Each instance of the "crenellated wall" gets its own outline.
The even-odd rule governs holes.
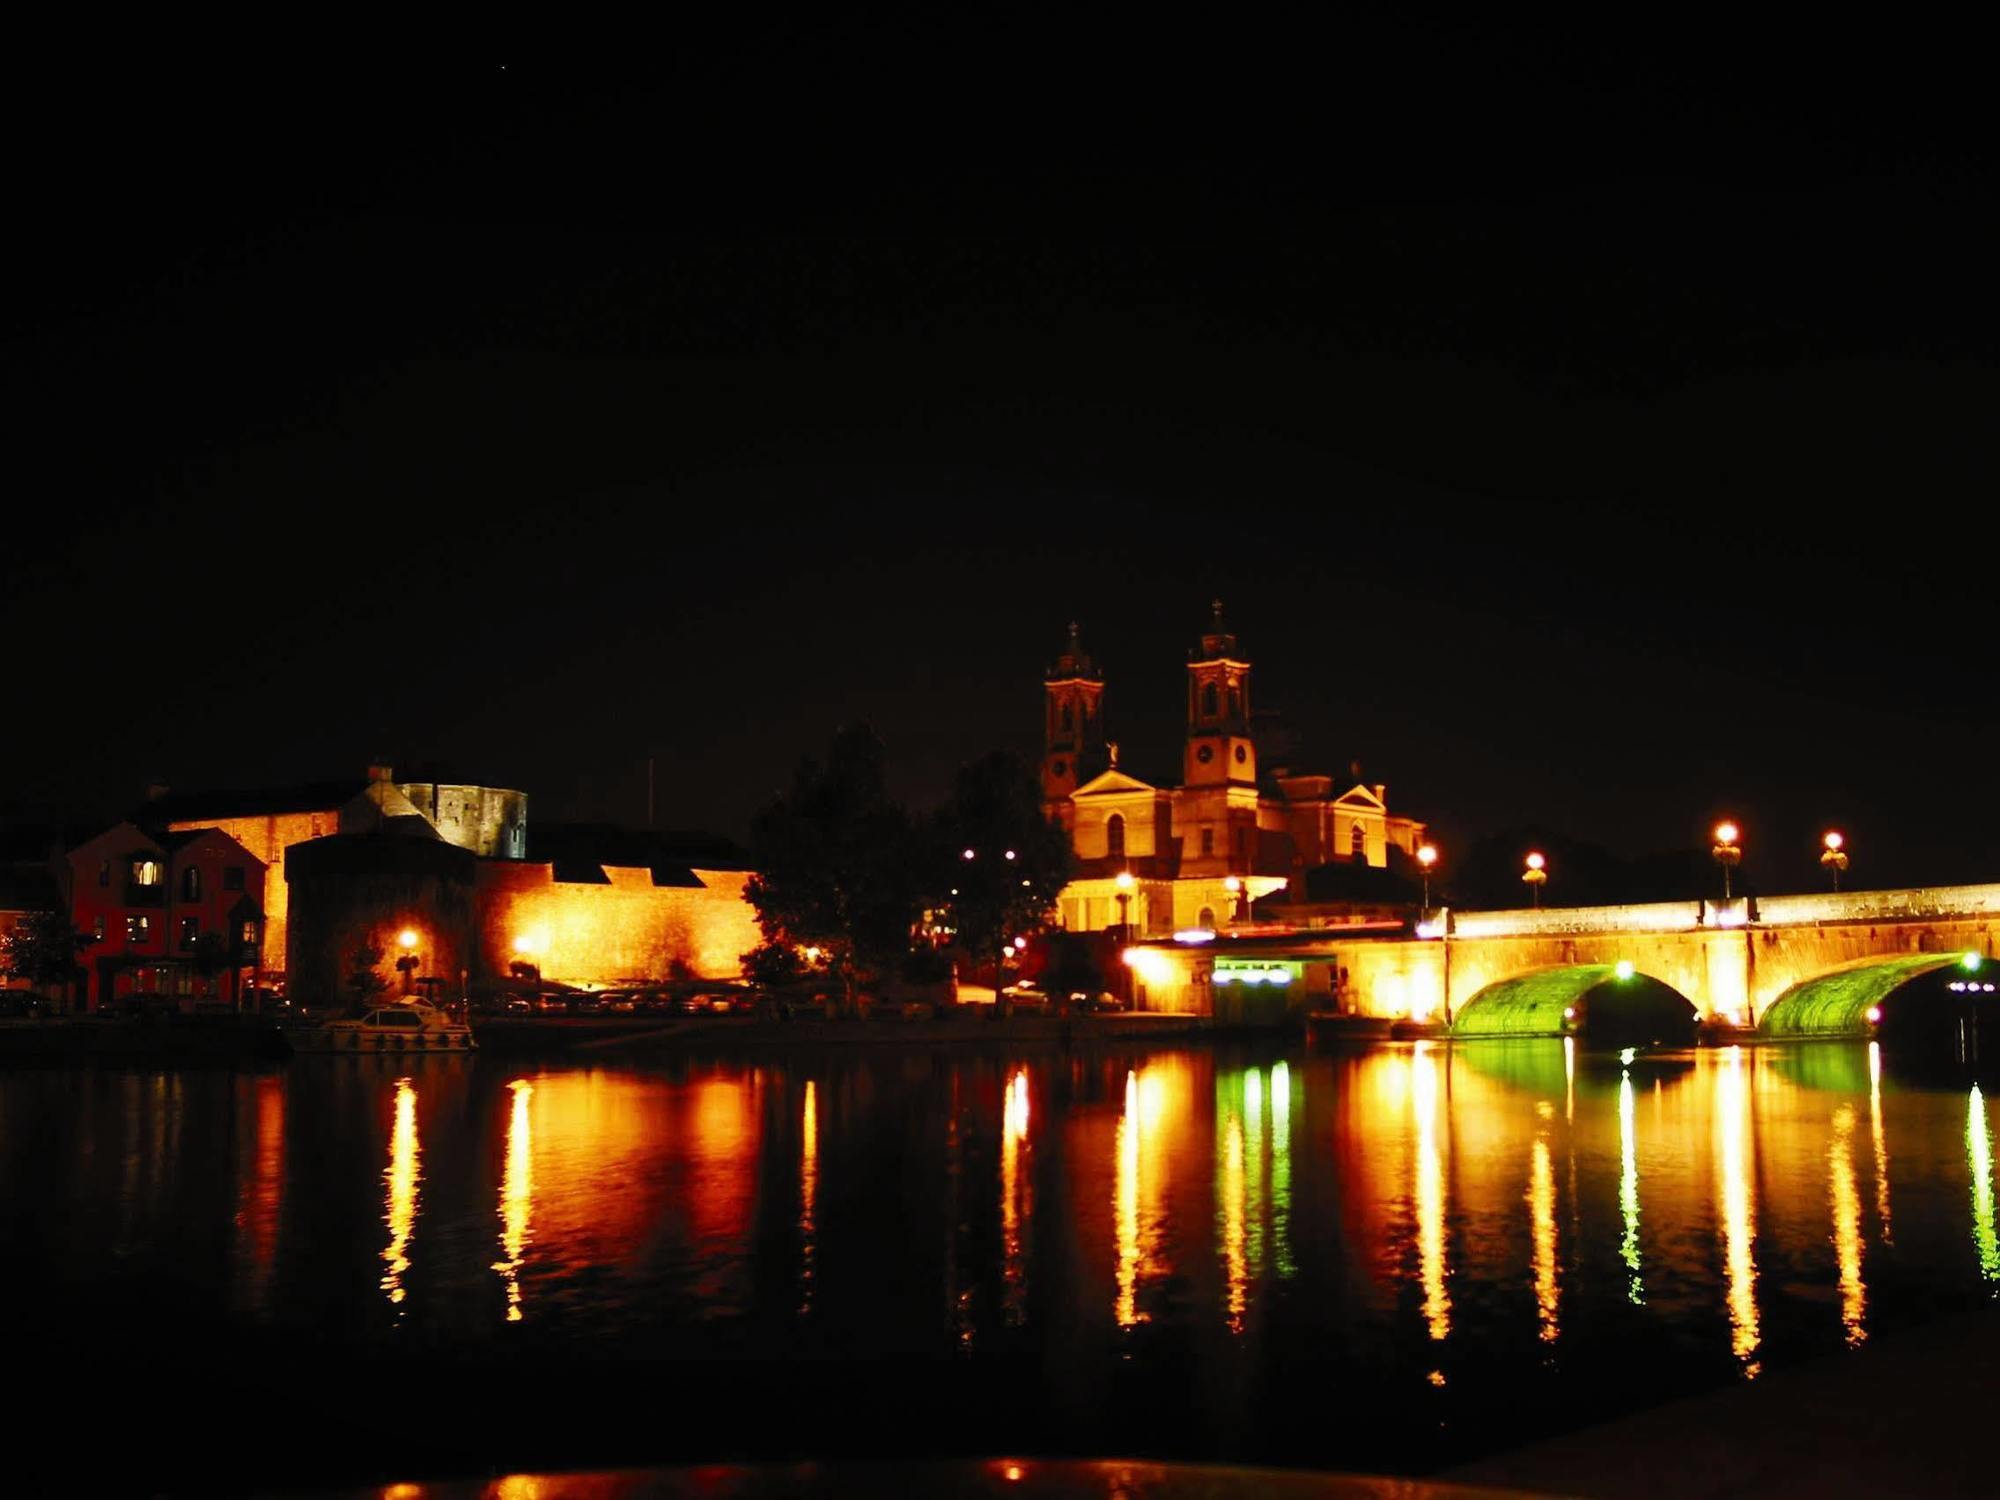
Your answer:
[[[485,862],[478,867],[479,978],[504,980],[517,959],[535,963],[546,978],[579,985],[605,985],[672,978],[679,964],[701,978],[732,979],[741,975],[741,957],[762,942],[755,911],[744,895],[749,872],[694,870],[698,885],[656,885],[650,869],[605,866],[603,883],[556,881],[552,864],[529,862]]]

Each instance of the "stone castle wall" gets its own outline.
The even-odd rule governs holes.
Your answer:
[[[606,884],[556,881],[549,863],[483,863],[478,870],[478,976],[489,982],[506,980],[513,961],[533,962],[547,979],[585,986],[668,980],[682,964],[697,977],[722,980],[740,977],[742,956],[762,941],[754,909],[743,895],[749,872],[696,870],[700,886],[656,886],[648,869],[606,866]]]

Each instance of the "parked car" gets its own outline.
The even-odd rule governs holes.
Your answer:
[[[634,1014],[637,1008],[637,1002],[635,996],[629,992],[617,991],[607,991],[596,997],[603,1012],[618,1014]]]
[[[543,994],[537,996],[534,1002],[534,1013],[541,1015],[560,1015],[570,1013],[570,997],[559,994]]]
[[[1005,988],[1002,993],[1009,1005],[1016,1011],[1030,1013],[1045,1012],[1050,1009],[1050,997],[1037,985],[1031,982],[1022,982]]]
[[[1119,1012],[1125,1009],[1123,1003],[1108,990],[1088,995],[1083,992],[1073,992],[1069,998],[1069,1007],[1073,1013],[1086,1014]]]

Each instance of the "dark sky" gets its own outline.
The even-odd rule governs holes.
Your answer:
[[[0,561],[7,686],[0,811],[121,807],[151,777],[185,788],[322,778],[383,753],[530,790],[536,818],[643,816],[645,756],[658,755],[660,823],[742,834],[752,809],[845,719],[878,726],[910,799],[934,800],[957,763],[999,743],[1035,747],[1040,673],[1074,617],[1108,672],[1110,716],[1132,763],[1177,766],[1182,661],[1219,593],[1306,765],[1358,758],[1448,843],[1538,823],[1630,853],[1692,844],[1719,809],[1741,818],[1766,889],[1805,882],[1819,828],[1837,820],[1871,881],[2000,877],[1990,568],[1996,366],[1994,138],[1972,40],[1942,35],[1529,36],[1372,21],[1310,33],[1110,34],[822,29],[670,38],[653,74],[549,69],[531,50],[386,73],[50,72],[13,90],[8,123],[21,151],[4,349],[11,501]]]

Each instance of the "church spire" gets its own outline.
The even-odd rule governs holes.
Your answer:
[[[1225,626],[1223,602],[1219,597],[1211,601],[1212,618],[1208,630],[1201,636],[1201,655],[1208,660],[1235,656],[1237,643],[1236,636]]]
[[[1041,778],[1045,811],[1068,826],[1071,815],[1070,795],[1103,765],[1102,701],[1104,688],[1101,672],[1081,644],[1079,624],[1069,623],[1066,647],[1044,677],[1045,726]]]

